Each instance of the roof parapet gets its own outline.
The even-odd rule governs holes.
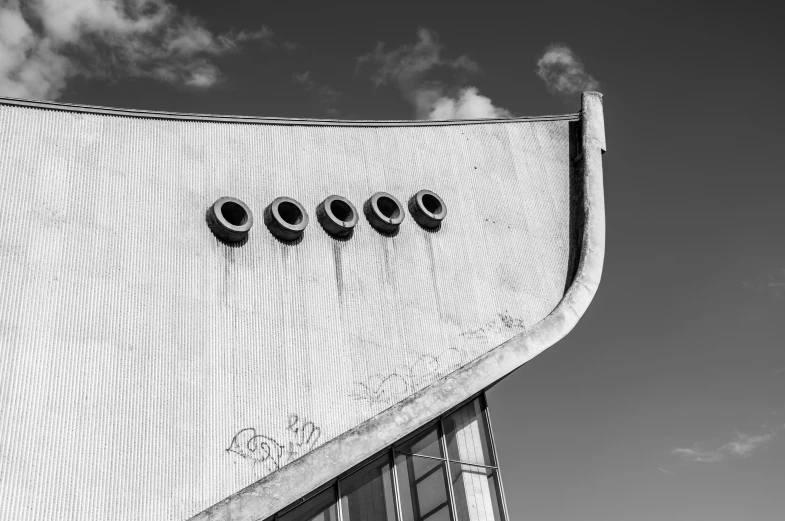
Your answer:
[[[516,122],[554,121],[565,120],[574,121],[580,118],[580,113],[495,119],[449,120],[434,121],[430,120],[350,120],[266,117],[165,112],[145,110],[116,108],[33,100],[0,96],[0,106],[4,105],[70,112],[141,118],[186,121],[279,125],[312,126],[384,127],[432,126],[505,123]]]
[[[606,148],[603,103],[603,95],[598,92],[584,92],[582,95],[582,107],[581,116],[585,127],[583,133],[584,145],[584,149],[591,148],[591,146],[587,146],[590,140],[604,153]]]

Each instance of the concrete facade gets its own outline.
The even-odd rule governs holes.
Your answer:
[[[299,121],[145,113],[0,99],[0,515],[0,519],[57,519],[104,520],[263,519],[505,376],[567,333],[586,309],[599,282],[605,248],[601,153],[605,148],[601,96],[589,92],[578,115],[452,123]],[[439,230],[422,229],[408,213],[395,236],[379,234],[362,215],[350,239],[334,239],[316,223],[316,206],[329,195],[346,196],[359,210],[373,193],[385,190],[403,202],[424,188],[442,197],[449,211]],[[255,223],[243,244],[227,245],[218,241],[204,222],[207,209],[221,196],[239,197],[254,213]],[[312,219],[300,241],[280,242],[263,226],[263,208],[280,195],[299,200]]]

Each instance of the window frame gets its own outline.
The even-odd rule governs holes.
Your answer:
[[[403,521],[403,511],[401,501],[400,484],[396,462],[396,455],[430,459],[440,461],[444,467],[447,480],[447,489],[452,521],[459,521],[457,511],[451,465],[456,464],[491,469],[495,474],[493,491],[496,495],[499,505],[500,521],[509,521],[509,516],[502,481],[501,472],[496,451],[496,446],[485,391],[476,394],[415,431],[382,450],[365,459],[357,465],[333,479],[266,519],[266,521],[278,521],[281,517],[330,488],[334,491],[335,505],[338,521],[345,521],[341,504],[341,481],[362,470],[369,464],[381,458],[386,454],[391,476],[394,499],[396,521]],[[474,463],[450,459],[444,425],[444,419],[476,400],[479,400],[480,414],[483,421],[491,465]],[[413,439],[435,427],[443,458],[398,450]]]

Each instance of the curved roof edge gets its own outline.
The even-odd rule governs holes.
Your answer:
[[[503,119],[447,120],[438,121],[424,120],[346,120],[268,117],[221,115],[197,114],[114,108],[23,99],[0,96],[0,106],[4,105],[71,112],[154,119],[212,122],[279,125],[314,126],[382,127],[430,126],[527,122],[570,120],[579,120],[580,113],[573,114],[507,118]]]
[[[495,383],[568,334],[586,311],[596,292],[600,282],[605,251],[605,213],[601,155],[605,150],[604,118],[601,93],[587,92],[582,97],[582,156],[576,157],[583,169],[583,231],[579,264],[575,278],[560,302],[550,314],[530,329],[516,336],[477,359],[351,430],[326,443],[288,465],[194,516],[190,521],[259,521],[290,505],[343,473]]]

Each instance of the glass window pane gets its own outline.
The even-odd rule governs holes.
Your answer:
[[[297,507],[283,515],[279,516],[279,521],[337,521],[337,512],[334,486],[331,487],[309,499]]]
[[[389,461],[389,454],[386,454],[340,482],[340,489],[341,497],[340,502],[344,521],[396,521],[394,496]]]
[[[497,486],[497,470],[489,468],[451,462],[450,467],[458,521],[501,521],[499,493]]]
[[[437,431],[437,426],[435,425],[422,433],[410,439],[402,445],[398,446],[397,451],[441,458],[444,458],[442,447]]]
[[[498,479],[499,477],[498,472],[500,471],[496,470],[489,474],[488,480],[489,486],[492,493],[492,503],[494,515],[494,519],[498,520],[502,520],[501,509],[501,492],[500,492]]]
[[[452,517],[449,496],[446,470],[444,461],[401,454],[396,454],[396,470],[398,481],[403,521],[451,521]]]
[[[479,399],[476,399],[444,419],[443,422],[447,444],[447,448],[450,460],[491,466],[495,464],[491,460],[486,424]]]

